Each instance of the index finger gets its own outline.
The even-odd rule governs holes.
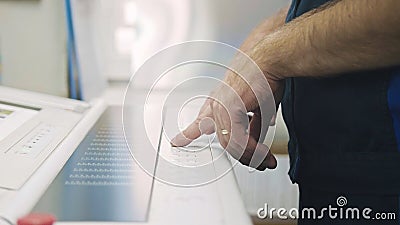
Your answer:
[[[199,114],[198,118],[194,121],[184,130],[178,134],[170,141],[172,146],[175,147],[180,147],[185,146],[189,144],[194,140],[198,138],[203,134],[210,134],[214,132],[214,124],[213,119],[208,115],[212,113],[210,108],[205,108],[204,111]]]

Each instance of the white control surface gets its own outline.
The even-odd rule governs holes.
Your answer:
[[[43,108],[35,116],[21,125],[5,138],[0,141],[0,149],[4,151],[0,153],[0,188],[19,190],[22,186],[57,146],[64,139],[83,116],[83,114],[59,109],[49,108]]]
[[[39,155],[42,150],[46,148],[49,143],[57,136],[58,128],[49,124],[41,123],[20,142],[9,150],[15,154],[22,155],[27,157],[34,158]]]

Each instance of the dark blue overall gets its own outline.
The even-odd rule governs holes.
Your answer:
[[[376,212],[399,212],[400,171],[400,66],[370,71],[361,71],[356,73],[344,74],[328,78],[290,78],[286,80],[285,96],[282,102],[283,115],[289,131],[290,140],[288,145],[291,167],[289,174],[292,181],[299,184],[300,192],[300,210],[305,207],[312,207],[319,208],[331,205],[336,206],[336,197],[345,196],[348,201],[348,206],[356,206],[362,208],[368,206]],[[310,10],[325,4],[328,0],[293,0],[287,16],[287,22]],[[316,221],[300,220],[298,224],[398,224],[399,220],[383,221],[359,221],[331,220],[327,218]],[[368,1],[360,1],[360,4],[368,4]]]

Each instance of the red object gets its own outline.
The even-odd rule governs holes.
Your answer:
[[[52,225],[56,220],[56,219],[53,215],[49,214],[45,214],[33,213],[35,214],[30,214],[19,219],[18,218],[17,224],[20,225]]]

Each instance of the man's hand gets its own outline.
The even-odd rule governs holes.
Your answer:
[[[222,146],[234,157],[242,163],[256,168],[262,170],[275,168],[277,164],[275,157],[270,153],[268,147],[262,144],[266,135],[269,121],[275,123],[275,113],[274,106],[268,103],[273,103],[272,94],[267,94],[271,88],[277,106],[280,101],[284,87],[282,81],[278,81],[264,76],[258,76],[250,71],[246,71],[244,67],[240,74],[246,75],[245,80],[231,71],[227,73],[225,80],[225,84],[211,94],[209,99],[203,105],[195,121],[173,139],[170,143],[174,146],[185,146],[203,134],[210,134],[216,132]],[[285,7],[273,16],[267,19],[255,28],[243,44],[240,49],[247,54],[254,51],[255,46],[266,36],[282,26],[285,22],[286,15],[289,7]],[[247,112],[253,112],[253,116],[249,119]],[[222,130],[226,130],[228,134],[222,134]],[[235,63],[239,64],[244,60],[240,60]]]
[[[249,83],[234,73],[230,72],[226,77],[225,84],[213,92],[202,107],[198,115],[197,119],[171,141],[172,146],[184,146],[189,144],[193,140],[204,134],[210,134],[216,132],[221,146],[229,152],[232,156],[243,164],[255,168],[259,170],[272,169],[277,166],[277,162],[274,156],[269,152],[269,148],[262,143],[266,135],[270,122],[274,120],[275,111],[273,95],[269,91],[268,82],[275,92],[274,95],[280,97],[283,90],[282,83],[273,81],[267,82],[264,76],[249,76]],[[254,113],[249,121],[248,112]]]

